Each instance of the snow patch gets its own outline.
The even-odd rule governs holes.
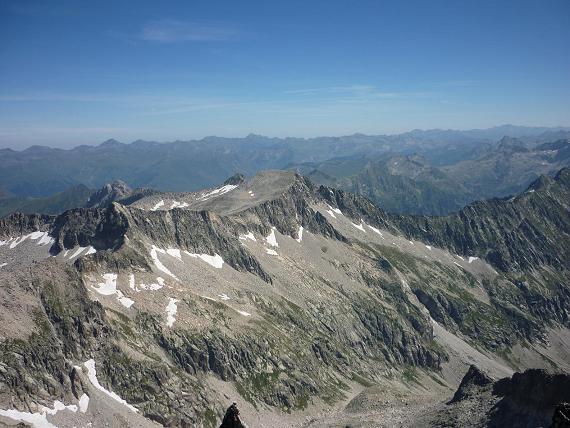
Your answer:
[[[78,247],[78,248],[74,253],[69,256],[70,259],[72,259],[80,255],[83,251],[87,249],[87,247]]]
[[[11,242],[9,248],[12,249],[16,247],[18,245],[26,240],[29,236],[30,235],[25,235],[16,238]]]
[[[88,372],[87,374],[88,378],[94,387],[104,393],[110,397],[114,400],[124,405],[135,413],[139,411],[133,406],[129,404],[115,393],[104,388],[99,382],[96,375],[95,361],[92,358],[84,363],[84,365]]]
[[[32,425],[32,427],[39,428],[48,428],[56,427],[47,420],[47,415],[55,415],[58,411],[68,410],[75,413],[78,409],[78,405],[67,405],[57,400],[54,401],[53,408],[49,408],[44,406],[40,406],[40,412],[36,413],[22,412],[14,409],[4,410],[0,409],[0,415],[5,416],[11,419],[28,423]],[[87,410],[89,401],[89,397],[83,393],[79,400],[79,410],[84,414]]]
[[[184,253],[191,257],[195,258],[199,258],[209,264],[215,268],[221,269],[223,267],[224,261],[221,256],[216,253],[213,256],[208,254],[203,254],[191,253],[187,251],[184,251]]]
[[[43,236],[40,239],[37,244],[38,246],[52,244],[55,242],[55,239],[49,236],[47,232],[44,232]]]
[[[117,296],[117,300],[124,306],[129,309],[134,303],[135,301],[125,296],[121,291],[117,289],[117,274],[107,273],[102,275],[105,282],[96,284],[100,287],[91,286],[98,294],[109,296],[114,294]]]
[[[170,249],[166,249],[166,253],[176,258],[181,259],[181,251],[178,249],[172,248],[168,248]]]
[[[140,282],[139,286],[134,285],[134,275],[133,277],[133,283],[135,291],[140,292],[141,290],[150,291],[155,291],[160,289],[164,287],[164,279],[161,277],[157,277],[157,279],[156,283],[147,284],[141,283]]]
[[[185,208],[189,206],[190,205],[186,202],[173,201],[171,205],[170,209],[181,208]]]
[[[384,237],[381,231],[378,229],[370,225],[367,225],[370,229],[382,237],[383,240],[384,238]]]
[[[0,241],[0,246],[8,245],[11,250],[21,243],[28,239],[33,240],[39,240],[37,243],[38,246],[52,244],[56,241],[51,237],[49,236],[47,232],[36,231],[25,235],[13,238],[9,238],[8,240]]]
[[[87,255],[96,253],[97,251],[94,247],[90,246],[89,246],[87,251],[84,255],[86,256]]]
[[[116,293],[116,286],[117,274],[110,273],[106,273],[102,275],[102,276],[105,281],[104,283],[98,283],[99,288],[93,287],[99,294],[106,295],[112,295]]]
[[[154,208],[151,208],[151,211],[155,211],[164,206],[164,200],[161,200],[152,207]]]
[[[4,410],[0,409],[0,415],[7,417],[14,420],[29,423],[32,427],[37,428],[58,428],[52,424],[48,421],[45,413],[36,413],[22,412],[14,409]]]
[[[220,269],[221,269],[224,263],[224,262],[221,256],[217,254],[213,256],[206,254],[199,254],[198,257],[215,268]]]
[[[239,234],[239,239],[242,240],[246,240],[248,239],[256,242],[257,241],[255,237],[252,232],[248,232],[248,233],[240,235]]]
[[[0,263],[0,268],[1,268],[7,265],[7,263]]]
[[[251,315],[251,314],[247,312],[239,310],[237,310],[238,313],[246,317],[252,316]]]
[[[42,406],[40,407],[41,413],[46,414],[54,415],[58,413],[57,412],[65,410],[69,410],[73,412],[77,412],[77,405],[66,405],[60,401],[56,400],[57,401],[54,401],[53,409],[51,408],[46,407]]]
[[[296,238],[296,241],[299,243],[303,242],[302,241],[303,233],[304,229],[303,226],[299,226],[298,233],[298,238]]]
[[[334,213],[342,215],[342,213],[340,209],[331,207],[332,206],[328,205],[328,208],[334,212]]]
[[[278,245],[275,234],[275,228],[274,226],[271,230],[271,232],[266,238],[267,243],[272,246],[274,247],[278,247]]]
[[[161,270],[162,271],[168,275],[176,279],[179,279],[167,268],[162,263],[158,257],[158,253],[165,254],[166,254],[166,251],[157,247],[153,245],[150,251],[150,255],[157,269]]]
[[[365,233],[366,233],[365,229],[364,228],[364,222],[361,221],[361,224],[358,225],[352,222],[351,223],[354,227],[360,230]]]
[[[197,198],[197,200],[202,201],[204,201],[210,199],[211,197],[218,196],[222,195],[231,191],[238,187],[238,185],[234,185],[228,184],[230,185],[226,185],[219,188],[206,193],[201,194],[201,196]]]
[[[472,263],[474,261],[479,259],[478,257],[474,257],[470,256],[468,259],[468,263]]]
[[[120,290],[117,290],[117,298],[118,300],[124,307],[129,308],[134,304],[134,300],[131,299],[125,296],[124,295]]]
[[[167,306],[166,305],[167,321],[167,325],[168,327],[172,327],[172,326],[175,321],[175,316],[177,312],[177,307],[176,302],[177,304],[178,300],[173,298],[169,298],[169,302]]]
[[[227,294],[223,293],[224,294],[219,294],[218,297],[220,297],[221,300],[230,300],[230,298]]]
[[[425,245],[426,248],[431,251],[432,249],[432,247],[428,245]]]
[[[86,413],[87,409],[88,409],[89,401],[90,400],[88,395],[84,393],[83,393],[79,400],[79,408],[80,412],[85,413]]]
[[[267,254],[272,255],[273,255],[277,256],[278,254],[275,250],[266,248],[266,250],[265,248]]]

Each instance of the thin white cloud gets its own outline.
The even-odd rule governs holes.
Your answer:
[[[334,97],[337,102],[364,102],[373,100],[390,99],[430,98],[438,95],[432,92],[400,92],[394,91],[390,92],[378,90],[377,86],[369,85],[353,84],[355,85],[337,86],[333,86],[317,88],[312,88],[288,90],[283,93],[288,95]]]
[[[339,115],[339,111],[347,114],[352,111],[393,109],[397,105],[408,104],[421,99],[437,99],[437,94],[428,92],[381,92],[371,85],[347,85],[312,89],[296,90],[274,95],[264,99],[224,95],[215,97],[209,96],[204,97],[187,95],[130,93],[122,94],[90,93],[24,93],[0,94],[0,103],[10,104],[23,102],[54,103],[85,103],[106,104],[135,116],[165,116],[212,110],[222,111],[252,109],[270,110],[289,115],[326,116]]]
[[[129,94],[123,94],[119,95],[99,93],[100,94],[64,93],[49,93],[45,92],[37,93],[25,93],[0,94],[0,102],[8,103],[29,102],[69,102],[92,103],[107,103],[119,106],[152,107],[168,107],[192,104],[211,103],[214,101],[209,98],[206,99],[181,95]],[[215,100],[216,104],[221,101]]]
[[[218,24],[209,24],[171,20],[159,20],[157,21],[152,21],[146,24],[139,35],[139,39],[146,41],[160,43],[194,42],[221,41],[233,40],[240,34],[236,29],[226,24],[216,23]]]
[[[42,136],[62,135],[75,136],[79,136],[87,134],[97,134],[104,133],[112,135],[112,134],[126,132],[135,132],[139,128],[112,127],[42,127],[26,126],[28,127],[16,128],[4,128],[0,127],[0,137],[29,136],[41,135]]]
[[[295,94],[304,95],[330,93],[364,93],[376,91],[376,87],[371,85],[348,85],[346,86],[334,86],[315,88],[311,88],[288,90],[284,92],[287,94]]]
[[[471,87],[476,85],[479,83],[475,80],[449,80],[451,81],[447,81],[439,83],[441,86],[452,87]]]

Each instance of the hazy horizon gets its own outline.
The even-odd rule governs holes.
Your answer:
[[[135,9],[130,3],[105,1],[83,5],[69,0],[54,2],[0,0],[0,147],[24,148],[33,145],[68,147],[96,143],[111,138],[123,141],[197,139],[209,135],[230,137],[252,133],[275,136],[317,137],[325,135],[392,134],[414,129],[461,129],[486,128],[503,123],[549,126],[570,126],[570,56],[565,55],[570,37],[570,1],[555,0],[540,4],[529,0],[517,2],[383,2],[365,1],[356,6],[342,1],[269,3],[216,1],[207,4],[138,2]]]
[[[308,140],[320,138],[338,138],[349,137],[357,135],[362,135],[370,137],[378,136],[392,137],[414,132],[469,132],[486,131],[510,127],[520,129],[521,135],[528,136],[536,135],[536,133],[524,134],[523,129],[534,130],[543,128],[545,132],[552,131],[570,131],[570,126],[554,126],[501,124],[485,128],[466,128],[462,129],[454,128],[414,128],[398,132],[382,132],[370,133],[356,132],[344,134],[331,135],[298,136],[294,135],[267,135],[253,132],[243,135],[206,135],[192,138],[160,139],[138,138],[126,140],[122,140],[111,136],[102,140],[85,143],[81,143],[65,145],[51,144],[32,144],[25,146],[13,146],[0,144],[0,149],[10,149],[18,151],[22,151],[34,147],[42,147],[55,148],[69,150],[82,146],[96,147],[110,141],[115,141],[119,143],[128,145],[139,142],[149,142],[161,144],[166,144],[176,142],[186,142],[201,141],[210,138],[245,139],[251,136],[257,136],[270,139],[301,139]],[[512,136],[505,133],[503,136]]]

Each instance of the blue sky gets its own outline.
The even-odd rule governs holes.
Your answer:
[[[242,136],[251,132],[273,136],[311,136],[362,133],[394,133],[417,128],[481,128],[508,123],[545,126],[570,125],[570,0],[462,1],[167,1],[107,2],[0,0],[0,147],[22,148],[34,144],[67,147],[83,144],[96,144],[111,137],[126,142],[141,139],[162,141],[197,138],[209,135]]]

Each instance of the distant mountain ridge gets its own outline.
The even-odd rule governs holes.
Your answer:
[[[113,181],[115,182],[105,184],[101,189],[95,190],[90,189],[81,184],[47,197],[33,198],[20,198],[16,197],[0,198],[0,218],[11,213],[16,212],[27,214],[39,213],[44,214],[59,214],[74,208],[84,208],[105,207],[110,205],[116,201],[123,200],[134,201],[139,197],[153,193],[154,191],[150,189],[132,189],[125,183],[120,180]]]
[[[80,146],[67,150],[36,146],[20,151],[9,149],[0,150],[0,190],[13,196],[28,197],[43,197],[82,184],[90,188],[97,188],[115,180],[123,180],[132,187],[150,187],[158,190],[181,191],[190,191],[215,185],[237,171],[249,176],[266,169],[281,169],[304,162],[319,162],[341,157],[376,156],[390,152],[402,154],[420,154],[436,165],[445,165],[477,156],[481,148],[493,144],[507,130],[517,135],[524,134],[537,141],[550,141],[549,133],[566,133],[570,137],[570,128],[522,128],[509,126],[482,130],[461,131],[441,130],[417,131],[396,135],[370,135],[357,134],[342,137],[294,138],[272,138],[252,134],[244,138],[207,137],[201,140],[160,143],[140,141],[129,144],[123,144],[111,139],[98,146]]]
[[[127,145],[111,139],[98,146],[81,146],[68,150],[34,146],[20,152],[7,149],[0,151],[0,216],[17,211],[50,213],[57,214],[74,207],[89,207],[85,199],[92,196],[89,189],[99,188],[111,182],[122,181],[127,188],[147,188],[145,192],[158,191],[187,192],[210,187],[238,171],[248,178],[263,169],[295,169],[317,183],[328,185],[366,196],[387,211],[396,213],[442,215],[458,210],[471,201],[518,193],[541,174],[552,174],[570,164],[570,139],[551,139],[552,136],[570,135],[564,128],[553,129],[504,126],[487,130],[456,131],[448,130],[413,131],[395,136],[370,136],[359,134],[343,137],[323,137],[310,139],[290,138],[278,139],[251,134],[244,138],[230,138],[208,137],[198,141],[163,143],[139,141]],[[489,138],[508,131],[515,135],[530,134],[524,137],[504,137],[495,141]],[[128,195],[124,188],[109,199],[115,200]]]
[[[307,162],[293,167],[317,183],[339,188],[349,192],[365,196],[382,208],[390,212],[408,214],[444,215],[461,209],[467,204],[476,200],[507,196],[521,192],[542,174],[555,175],[560,169],[570,165],[570,141],[566,139],[544,142],[504,137],[493,146],[481,148],[476,156],[453,164],[442,166],[435,166],[426,157],[418,155],[386,154],[375,157],[343,158],[330,159],[321,163]]]

